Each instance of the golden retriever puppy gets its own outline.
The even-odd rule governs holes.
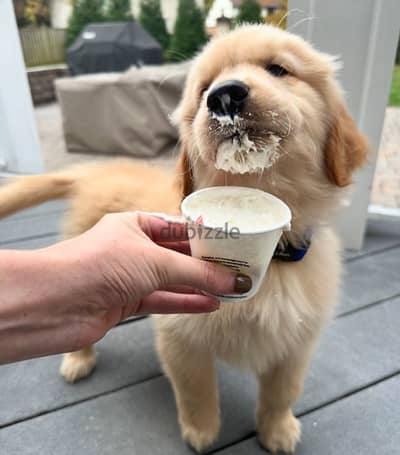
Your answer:
[[[178,173],[180,194],[174,192],[171,176],[159,171],[126,163],[67,171],[63,173],[20,180],[0,192],[0,206],[6,214],[22,206],[25,194],[26,206],[53,197],[72,197],[72,210],[68,220],[67,235],[74,235],[87,228],[108,211],[137,209],[175,212],[180,199],[194,190],[214,185],[234,185],[258,188],[276,195],[292,208],[292,231],[285,233],[258,294],[247,302],[223,303],[218,312],[201,315],[166,315],[154,317],[157,349],[164,369],[174,389],[182,436],[197,451],[205,450],[217,437],[220,427],[218,395],[214,362],[217,357],[254,372],[259,381],[259,397],[257,411],[257,428],[261,444],[272,451],[293,452],[300,437],[300,425],[291,410],[300,395],[310,358],[321,330],[332,313],[336,300],[340,274],[339,242],[329,226],[329,220],[351,181],[352,174],[366,159],[367,143],[346,111],[341,90],[335,79],[335,61],[330,57],[315,50],[300,38],[271,26],[245,26],[210,42],[194,62],[188,77],[182,100],[173,118],[179,127],[182,147]],[[95,365],[94,349],[89,348],[64,356],[61,372],[69,382],[88,375]]]
[[[305,251],[301,247],[310,244],[302,261],[273,259],[258,295],[243,303],[226,303],[214,314],[197,316],[185,315],[155,316],[158,353],[174,389],[183,439],[199,451],[208,447],[217,437],[220,425],[214,361],[218,357],[254,372],[259,380],[259,396],[257,412],[257,428],[261,444],[272,451],[293,452],[300,437],[300,425],[290,409],[301,393],[305,374],[321,329],[331,314],[336,301],[340,270],[339,244],[328,223],[343,194],[343,188],[350,184],[353,171],[365,162],[368,144],[346,111],[341,91],[335,79],[335,62],[331,57],[316,51],[299,37],[269,26],[246,26],[212,41],[194,63],[187,81],[182,101],[175,115],[175,121],[179,125],[182,150],[180,163],[183,195],[208,186],[235,185],[259,188],[277,196],[288,204],[293,214],[292,231],[284,234],[283,243],[292,259],[298,259],[297,251]]]

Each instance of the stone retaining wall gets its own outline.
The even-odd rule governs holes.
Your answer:
[[[55,79],[67,76],[68,74],[68,69],[66,65],[53,65],[55,66],[34,67],[27,70],[28,78],[32,97],[34,105],[38,105],[51,102],[56,99],[54,84]]]

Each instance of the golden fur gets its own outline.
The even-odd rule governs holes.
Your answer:
[[[190,71],[181,103],[174,117],[179,127],[182,146],[178,175],[179,193],[172,187],[172,176],[161,171],[124,162],[73,169],[53,175],[24,178],[0,192],[0,215],[54,197],[71,197],[72,209],[67,222],[66,235],[75,235],[91,226],[106,212],[132,209],[175,212],[181,197],[199,188],[217,185],[234,185],[256,187],[276,195],[288,204],[293,214],[292,231],[283,238],[295,244],[303,240],[306,230],[313,229],[312,244],[304,260],[293,263],[273,261],[258,294],[247,302],[222,304],[220,310],[212,314],[154,316],[157,348],[163,367],[173,386],[183,438],[198,451],[207,448],[218,435],[220,423],[214,363],[216,357],[253,371],[259,381],[259,400],[257,410],[257,429],[261,443],[272,451],[293,452],[300,437],[300,425],[290,409],[301,393],[305,373],[319,334],[335,307],[340,274],[339,242],[328,225],[353,172],[366,159],[367,145],[345,108],[341,91],[335,79],[335,64],[332,58],[316,51],[300,38],[268,26],[247,26],[212,41],[195,61]],[[229,79],[238,79],[250,86],[250,98],[240,128],[248,130],[256,144],[267,145],[272,132],[280,138],[278,157],[272,166],[257,174],[235,175],[216,170],[214,163],[219,144],[226,139],[225,132],[212,123],[206,105],[207,94],[213,85]],[[95,364],[94,349],[88,349],[64,356],[61,372],[69,382],[88,375]],[[290,73],[284,77],[276,77],[264,69],[272,63],[285,67]]]

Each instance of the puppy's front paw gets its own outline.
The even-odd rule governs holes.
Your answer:
[[[67,383],[73,383],[78,381],[88,376],[93,370],[95,366],[96,362],[96,357],[94,351],[89,353],[84,354],[79,351],[77,352],[69,353],[64,355],[60,368],[60,373]]]
[[[199,453],[204,452],[207,448],[211,446],[216,439],[219,433],[220,427],[219,419],[207,423],[206,425],[198,426],[194,426],[193,424],[181,423],[181,431],[183,440],[189,444],[193,449]]]
[[[264,417],[258,426],[259,438],[261,444],[267,449],[274,453],[281,451],[288,453],[294,453],[297,444],[300,440],[301,434],[301,428],[300,423],[297,418],[293,415],[291,411],[279,416],[275,415],[264,416]]]

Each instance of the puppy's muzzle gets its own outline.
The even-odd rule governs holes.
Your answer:
[[[228,80],[216,85],[207,96],[207,105],[209,112],[217,116],[228,116],[232,118],[242,112],[249,93],[249,86],[238,80]]]

